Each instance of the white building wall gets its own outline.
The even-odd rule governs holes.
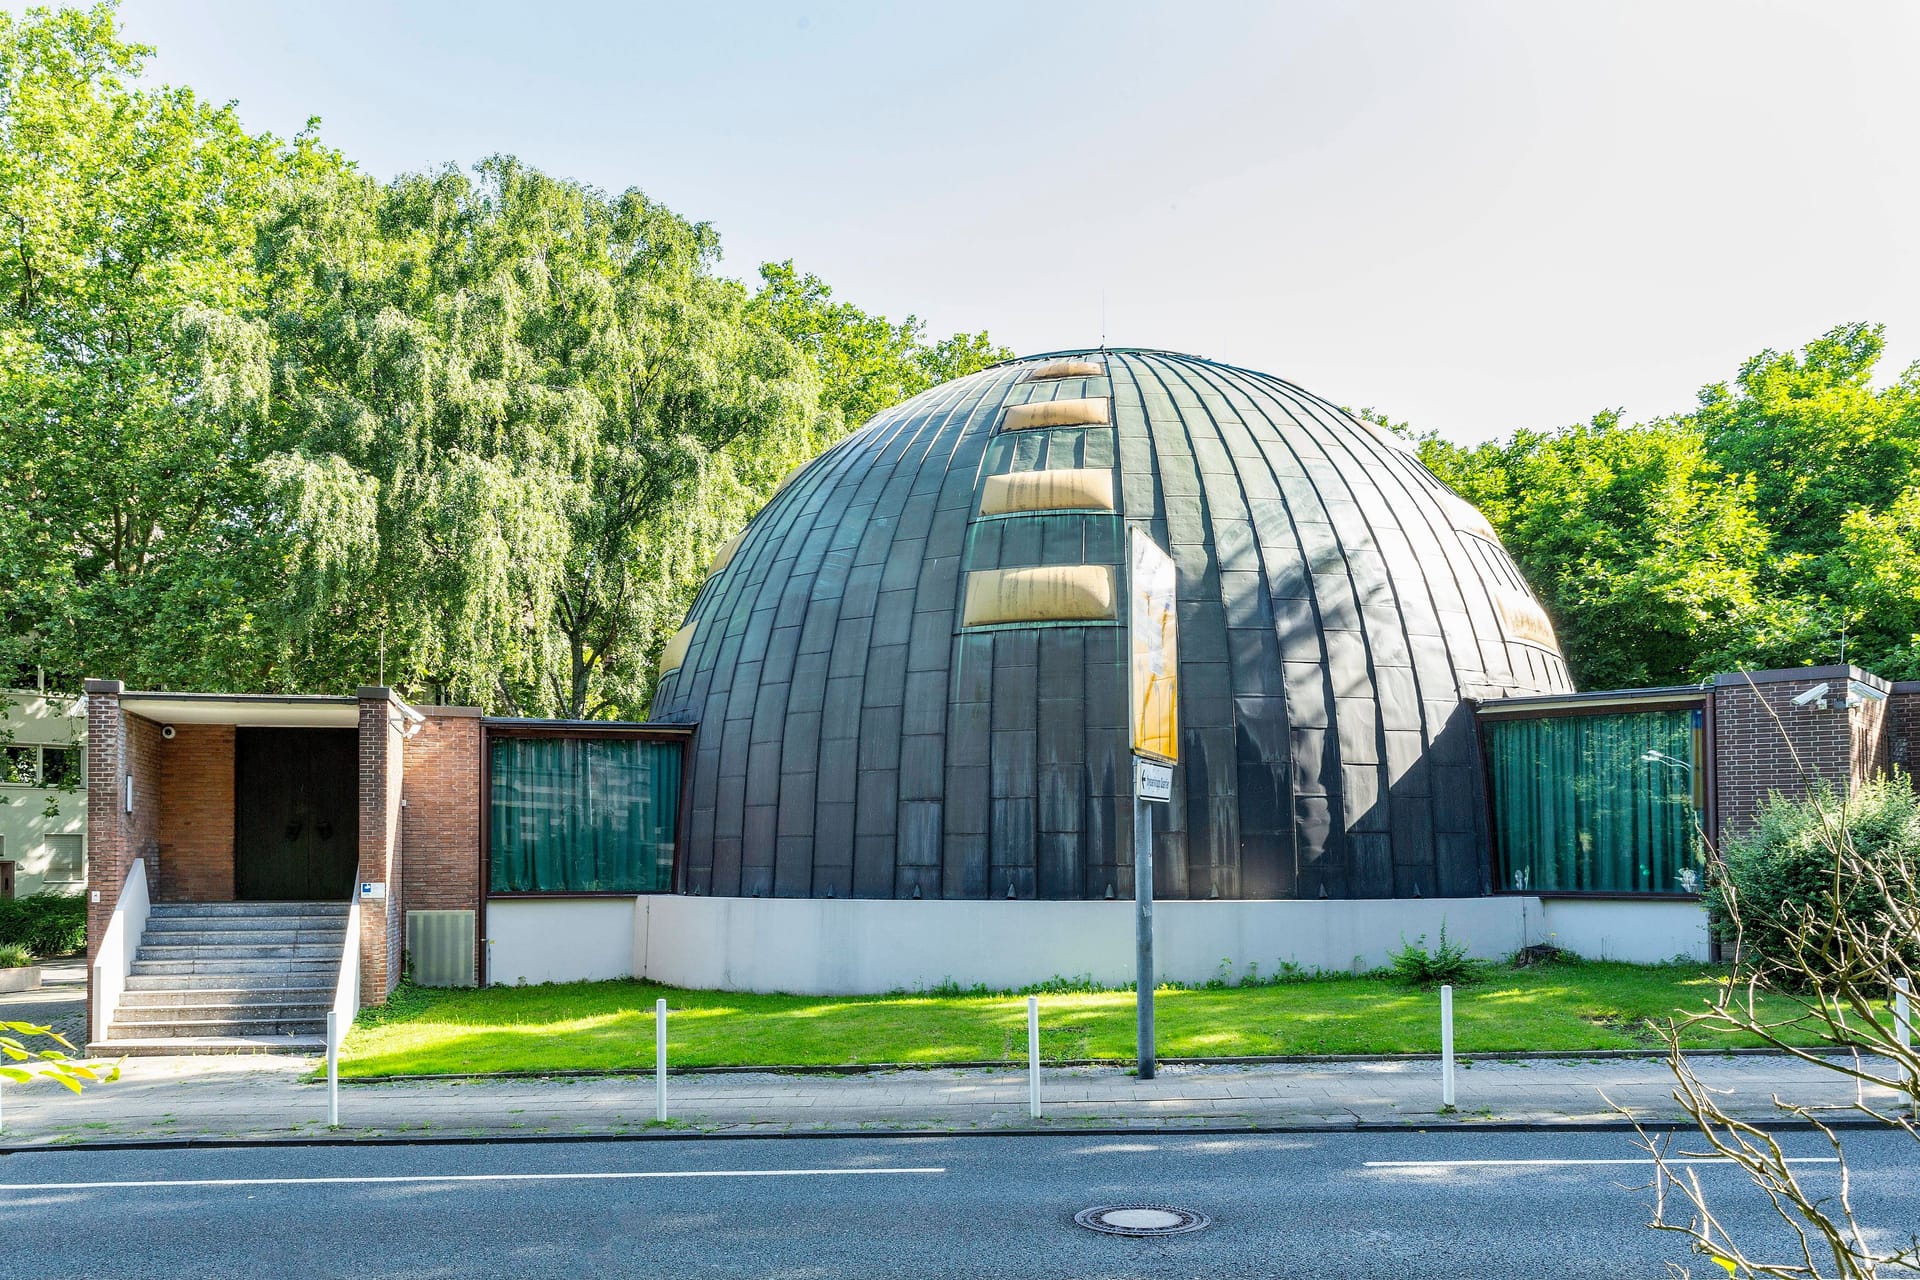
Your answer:
[[[1555,898],[1545,900],[1530,943],[1544,942],[1589,958],[1644,963],[1659,963],[1676,959],[1705,961],[1710,952],[1706,909],[1695,901]]]
[[[80,837],[84,854],[86,795],[84,775],[74,790],[0,783],[0,856],[15,862],[15,896],[27,896],[44,888],[77,893],[84,889],[84,883],[45,883],[45,876],[53,853],[46,837],[62,835]],[[49,695],[30,691],[0,692],[0,715],[4,715],[4,732],[0,732],[0,746],[77,747],[83,735],[84,717],[73,714],[76,699],[58,694]]]
[[[627,899],[493,900],[488,909],[492,981],[505,983],[578,980],[632,975],[686,988],[829,994],[874,993],[954,984],[1008,990],[1061,976],[1112,985],[1132,981],[1134,969],[1133,911],[1131,902],[821,900],[720,898],[665,895]],[[1221,975],[1271,974],[1283,965],[1342,972],[1380,968],[1405,940],[1436,944],[1441,926],[1477,958],[1498,959],[1531,942],[1547,941],[1588,956],[1645,961],[1705,955],[1704,911],[1695,903],[1570,901],[1501,895],[1487,898],[1341,901],[1169,901],[1156,905],[1156,949],[1160,979],[1197,984]]]
[[[491,984],[514,985],[633,977],[635,901],[627,897],[488,900],[485,920],[487,979]]]

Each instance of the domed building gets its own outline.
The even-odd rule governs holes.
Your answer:
[[[1017,359],[932,389],[881,415],[794,474],[722,554],[665,656],[652,719],[696,726],[678,892],[736,898],[1097,899],[1132,896],[1132,781],[1127,724],[1126,533],[1142,530],[1177,564],[1179,747],[1171,804],[1153,806],[1156,895],[1168,899],[1461,898],[1491,891],[1486,788],[1471,699],[1573,692],[1549,622],[1485,518],[1424,468],[1404,441],[1279,378],[1181,354],[1097,348]]]

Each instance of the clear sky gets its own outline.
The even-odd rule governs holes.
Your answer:
[[[750,278],[760,260],[791,257],[866,309],[922,316],[934,332],[983,328],[1022,353],[1100,341],[1171,348],[1238,362],[1462,440],[1568,423],[1614,406],[1639,419],[1688,408],[1700,383],[1730,377],[1755,350],[1795,346],[1838,323],[1869,319],[1889,326],[1889,378],[1920,351],[1920,5],[1900,0],[1711,0],[1208,4],[715,4],[126,0],[124,27],[159,49],[155,75],[237,103],[249,125],[288,134],[317,114],[325,137],[379,176],[502,152],[613,191],[633,185],[721,231],[728,273]]]

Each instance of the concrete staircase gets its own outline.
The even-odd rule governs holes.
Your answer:
[[[323,1053],[325,1021],[333,1002],[345,938],[348,906],[332,902],[155,903],[151,910],[122,998],[110,1021],[107,1038],[90,1046],[96,1056],[253,1052]]]

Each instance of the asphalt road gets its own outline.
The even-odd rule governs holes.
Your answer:
[[[743,1276],[1190,1277],[1654,1277],[1689,1257],[1674,1238],[1647,1230],[1649,1171],[1627,1134],[1434,1132],[1283,1136],[1087,1136],[669,1141],[153,1151],[48,1150],[0,1157],[0,1275],[8,1277],[475,1277]],[[1856,1203],[1871,1226],[1904,1235],[1920,1226],[1920,1163],[1912,1140],[1862,1132],[1848,1137]],[[1121,1201],[1168,1203],[1211,1215],[1210,1229],[1153,1241],[1098,1236],[1071,1223],[1076,1210]],[[1728,1218],[1768,1231],[1770,1212],[1732,1168],[1699,1166]],[[1837,1190],[1836,1167],[1809,1161],[1798,1170],[1812,1184]],[[1812,1158],[1830,1154],[1806,1135],[1792,1135],[1791,1149]],[[1693,1258],[1695,1276],[1720,1272]]]

